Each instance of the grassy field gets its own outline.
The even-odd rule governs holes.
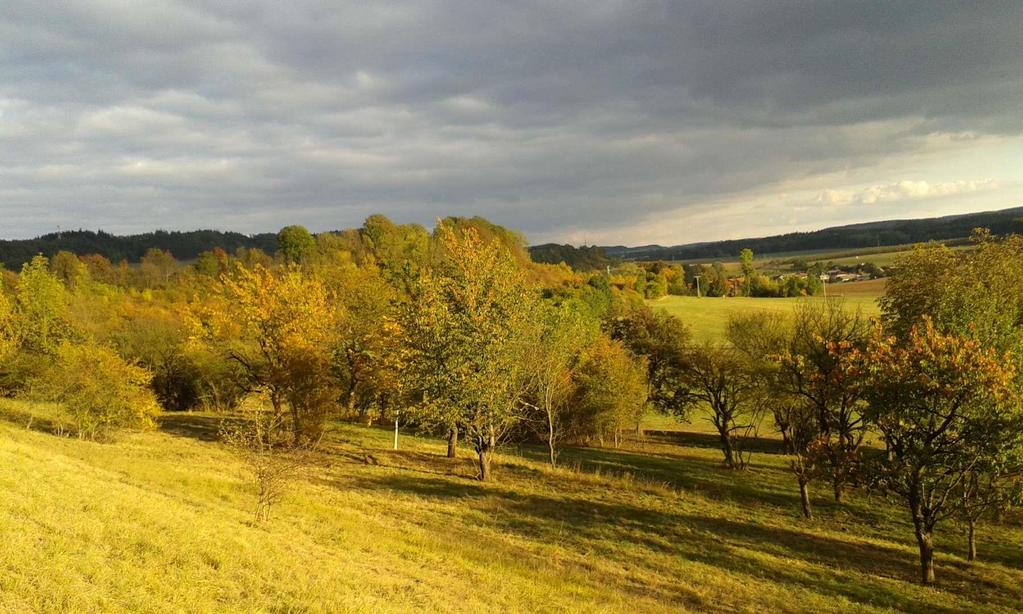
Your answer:
[[[166,415],[158,432],[125,435],[115,443],[93,443],[54,435],[45,415],[29,424],[30,407],[0,400],[0,611],[251,612],[512,611],[658,612],[671,611],[1014,611],[1023,606],[1023,526],[1000,527],[997,541],[981,533],[981,562],[969,564],[961,556],[965,539],[948,525],[938,536],[938,585],[916,585],[915,545],[904,513],[880,500],[856,494],[841,506],[820,499],[815,521],[801,521],[793,483],[774,440],[759,441],[752,468],[740,474],[722,469],[711,437],[702,432],[662,431],[617,449],[577,449],[564,452],[565,469],[547,469],[540,450],[507,448],[494,483],[473,482],[471,461],[442,459],[442,441],[403,436],[400,452],[391,451],[388,430],[341,425],[332,430],[323,454],[263,527],[251,522],[254,493],[237,461],[213,439],[219,418],[201,415]]]
[[[715,297],[668,296],[648,303],[655,309],[661,309],[680,318],[690,327],[695,339],[699,341],[720,341],[724,337],[728,319],[734,313],[753,311],[791,312],[796,306],[806,301],[818,301],[822,298],[771,298]],[[881,314],[876,299],[883,292],[884,279],[828,285],[828,296],[842,296],[848,309],[861,309],[864,314],[872,317]]]

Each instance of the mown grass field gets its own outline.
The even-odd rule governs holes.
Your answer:
[[[751,311],[762,311],[790,313],[799,305],[807,301],[821,301],[822,297],[798,298],[699,297],[685,296],[668,296],[648,303],[655,309],[660,309],[682,319],[690,328],[695,340],[717,342],[724,338],[728,321],[732,314]],[[828,296],[841,296],[847,309],[860,309],[867,317],[876,317],[881,313],[876,299],[883,293],[884,279],[828,285]]]
[[[218,417],[194,414],[164,415],[160,431],[126,435],[113,443],[93,443],[51,434],[50,410],[0,400],[0,611],[255,612],[510,611],[650,612],[683,611],[951,612],[1014,611],[1023,606],[1023,525],[983,529],[980,562],[968,564],[961,555],[965,539],[948,524],[938,534],[937,586],[918,585],[913,534],[902,510],[856,493],[842,506],[818,499],[815,521],[800,520],[794,486],[774,440],[759,440],[751,469],[738,474],[721,468],[712,437],[702,432],[663,431],[614,449],[575,449],[564,452],[565,470],[545,467],[540,449],[506,448],[493,483],[474,482],[471,461],[442,459],[443,442],[403,435],[400,452],[391,451],[389,430],[341,425],[334,427],[314,468],[293,489],[266,526],[252,524],[253,493],[241,466],[215,439]]]

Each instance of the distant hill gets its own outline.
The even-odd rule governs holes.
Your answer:
[[[614,264],[617,260],[608,256],[603,248],[592,246],[575,247],[571,245],[562,245],[550,243],[529,247],[530,258],[535,262],[550,264],[558,264],[563,262],[574,269],[580,271],[589,271],[602,269],[606,266]]]
[[[608,256],[625,260],[682,260],[735,258],[743,247],[760,254],[902,245],[937,240],[949,240],[968,236],[973,228],[984,227],[996,234],[1023,233],[1023,206],[1004,210],[920,219],[880,221],[827,228],[810,232],[799,232],[756,238],[696,243],[673,246],[648,245],[635,247],[607,246],[602,249]]]
[[[0,240],[0,262],[7,268],[15,270],[37,254],[52,256],[59,251],[68,251],[79,255],[100,254],[114,262],[125,260],[136,263],[150,247],[170,251],[178,260],[192,260],[204,251],[219,247],[231,253],[240,247],[258,248],[272,254],[276,248],[276,233],[267,233],[254,235],[210,230],[201,230],[182,232],[161,230],[135,235],[119,236],[101,231],[76,230],[43,235],[34,239],[18,240]]]

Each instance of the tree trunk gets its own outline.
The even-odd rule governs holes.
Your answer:
[[[843,491],[843,483],[840,477],[836,476],[833,481],[834,499],[836,503],[841,503],[842,499]]]
[[[924,584],[932,584],[935,580],[935,576],[933,562],[933,552],[932,533],[918,525],[915,531],[919,547],[921,568],[921,582]]]
[[[448,432],[447,445],[447,457],[452,459],[457,457],[457,450],[458,432],[457,427],[451,427]]]
[[[491,467],[491,463],[494,450],[496,446],[496,440],[493,434],[486,436],[481,435],[477,437],[476,445],[475,445],[478,456],[478,479],[481,481],[488,481],[492,475]]]
[[[549,455],[549,462],[552,467],[556,467],[557,459],[557,452],[555,443],[556,439],[556,431],[554,423],[554,418],[552,413],[549,409],[547,412],[548,433],[547,440]]]
[[[977,557],[975,533],[975,522],[972,518],[968,520],[968,561],[975,561]]]
[[[724,454],[724,464],[729,468],[735,468],[736,466],[732,441],[727,428],[722,427],[718,428],[720,441],[723,454]]]
[[[810,521],[812,518],[812,510],[808,487],[808,480],[801,478],[798,479],[803,516]]]

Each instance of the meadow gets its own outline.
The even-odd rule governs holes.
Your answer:
[[[724,338],[728,321],[731,315],[748,311],[790,313],[799,305],[807,301],[822,301],[823,297],[797,298],[711,297],[667,296],[657,300],[647,301],[650,306],[678,317],[689,326],[695,340],[700,341],[718,342]],[[828,296],[842,297],[847,309],[860,309],[865,316],[876,317],[881,313],[876,299],[883,293],[884,279],[828,285]]]
[[[392,451],[390,430],[334,423],[315,465],[294,486],[264,526],[252,522],[253,487],[235,457],[215,441],[219,416],[194,413],[163,414],[158,431],[121,435],[114,443],[97,443],[53,434],[56,408],[0,400],[0,544],[0,611],[240,612],[526,611],[653,612],[676,611],[1015,611],[1023,601],[1023,527],[1018,516],[991,541],[981,530],[981,561],[966,563],[964,538],[949,525],[939,534],[938,583],[930,587],[917,584],[916,547],[903,510],[855,492],[840,506],[818,497],[814,521],[800,519],[795,489],[775,439],[759,439],[751,468],[739,473],[722,469],[714,439],[702,430],[660,419],[657,429],[616,449],[567,449],[563,469],[549,469],[539,448],[504,447],[494,482],[480,483],[467,453],[457,460],[443,459],[443,441],[402,434],[399,451]]]

